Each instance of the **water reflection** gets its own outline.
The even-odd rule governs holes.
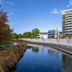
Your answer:
[[[66,56],[62,54],[62,52],[48,47],[44,47],[40,46],[42,47],[38,46],[34,46],[36,47],[30,47],[25,51],[27,52],[24,52],[23,56],[19,62],[17,63],[16,67],[13,72],[72,72],[72,68],[71,70],[72,66],[72,60],[70,59]]]
[[[69,56],[64,55],[62,56],[63,66],[63,72],[72,72],[72,58],[67,57]]]
[[[32,52],[38,53],[39,52],[39,48],[37,47],[32,47]]]

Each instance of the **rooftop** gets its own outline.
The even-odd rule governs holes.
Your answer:
[[[72,9],[65,9],[67,10],[62,10],[62,14],[65,14],[66,11],[72,11]]]

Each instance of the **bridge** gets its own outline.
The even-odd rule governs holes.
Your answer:
[[[54,48],[62,51],[72,55],[72,39],[29,39],[23,38],[19,38],[19,40],[22,40],[27,42],[28,43],[34,44],[41,45]]]

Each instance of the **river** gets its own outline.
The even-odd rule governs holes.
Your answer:
[[[36,45],[30,45],[30,48],[29,46],[23,54],[22,58],[19,60],[14,69],[13,72],[72,72],[72,59],[71,55],[69,55],[65,53],[55,49],[48,47]]]

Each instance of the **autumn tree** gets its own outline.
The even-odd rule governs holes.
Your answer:
[[[2,10],[0,10],[0,42],[5,41],[6,41],[10,40],[11,36],[11,31],[9,26],[8,23],[7,25],[8,21],[7,13]]]

